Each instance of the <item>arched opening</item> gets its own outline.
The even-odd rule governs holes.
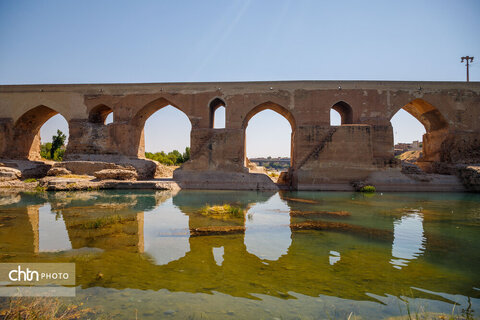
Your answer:
[[[107,117],[108,118],[112,119],[108,123],[114,122],[113,121],[113,110],[109,107],[105,105],[102,104],[95,107],[90,111],[89,116],[89,122],[99,124],[107,124]]]
[[[226,122],[226,105],[225,103],[222,99],[218,98],[214,98],[209,105],[210,119],[210,128],[218,129],[222,129],[225,128]]]
[[[330,125],[333,126],[339,126],[342,124],[341,121],[341,115],[337,111],[332,108],[330,110]]]
[[[40,105],[24,113],[14,124],[14,138],[12,142],[14,144],[13,157],[31,160],[41,160],[43,155],[51,153],[46,149],[45,144],[51,143],[53,136],[57,135],[57,130],[60,130],[66,137],[64,142],[64,146],[60,146],[55,160],[61,160],[67,144],[69,131],[68,123],[65,118],[56,111],[44,105]]]
[[[330,125],[333,126],[348,124],[352,124],[353,122],[353,111],[350,105],[344,101],[340,101],[338,102],[332,106],[330,113]]]
[[[190,136],[192,126],[189,118],[181,109],[163,98],[154,101],[148,104],[137,113],[132,122],[136,128],[141,128],[138,137],[138,157],[143,158],[145,157],[170,166],[178,166],[189,160]]]
[[[293,116],[288,110],[281,106],[271,102],[267,102],[256,107],[249,112],[243,122],[243,127],[245,130],[245,166],[252,172],[263,173],[268,174],[276,183],[282,172],[286,172],[294,164],[293,149],[293,145],[295,130],[295,122]]]
[[[111,123],[113,123],[114,118],[113,116],[113,112],[111,113],[109,113],[106,118],[104,123],[107,125]]]
[[[390,120],[393,128],[394,136],[394,155],[403,162],[413,163],[439,161],[441,160],[441,146],[445,139],[448,132],[448,123],[441,113],[432,105],[421,99],[416,99],[403,106]]]

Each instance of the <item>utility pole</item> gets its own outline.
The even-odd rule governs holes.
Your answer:
[[[467,78],[467,82],[469,82],[469,62],[473,62],[474,57],[472,56],[473,57],[467,56],[463,56],[465,57],[461,57],[461,63],[463,63],[466,59],[466,68]]]

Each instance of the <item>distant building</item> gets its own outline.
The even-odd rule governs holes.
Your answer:
[[[422,148],[422,143],[417,140],[410,143],[398,143],[394,145],[394,152],[395,156],[399,155],[407,151],[414,151],[421,150]]]

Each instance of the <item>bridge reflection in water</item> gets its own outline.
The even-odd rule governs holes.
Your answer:
[[[435,203],[422,198],[393,194],[369,198],[360,194],[338,193],[283,192],[277,193],[225,191],[181,191],[176,194],[149,191],[131,192],[91,192],[8,195],[2,198],[1,216],[0,251],[2,262],[30,261],[75,261],[77,266],[77,284],[84,289],[95,287],[150,290],[166,289],[172,292],[210,293],[219,292],[235,297],[257,299],[259,294],[285,299],[294,298],[293,293],[310,296],[331,295],[345,299],[377,301],[386,295],[400,296],[415,286],[431,291],[478,298],[480,278],[472,262],[480,262],[479,243],[465,237],[477,231],[465,221],[463,236],[459,236],[455,225],[448,223],[447,213],[453,208],[462,209],[462,217],[478,209],[478,199],[466,194],[445,200],[451,204],[444,209],[437,204],[442,200],[440,194]],[[197,213],[206,205],[222,205],[227,203],[240,207],[246,211],[244,219],[228,220],[213,219]],[[211,227],[246,227],[245,232],[210,235],[191,234],[192,229]],[[431,294],[418,291],[417,297],[436,298]]]

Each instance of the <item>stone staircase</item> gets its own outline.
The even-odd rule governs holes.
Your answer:
[[[336,131],[336,127],[331,127],[325,136],[315,148],[301,161],[299,163],[296,168],[296,170],[300,169],[306,163],[313,157],[313,158],[317,158],[320,153],[326,145],[327,143],[332,141],[332,137],[333,135]]]

